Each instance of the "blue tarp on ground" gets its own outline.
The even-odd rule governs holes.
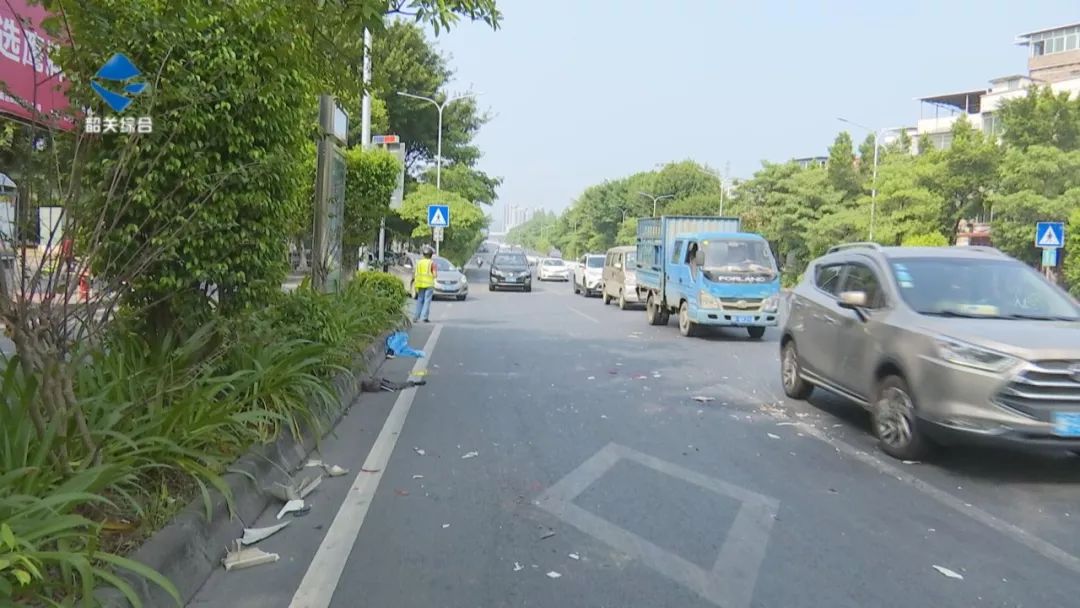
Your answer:
[[[408,343],[408,334],[403,331],[398,331],[387,337],[386,342],[387,352],[395,356],[422,358],[426,357],[425,352],[411,348]]]

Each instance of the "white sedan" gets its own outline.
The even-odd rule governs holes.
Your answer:
[[[570,268],[562,259],[554,258],[545,258],[539,261],[537,278],[541,281],[553,280],[558,281],[569,281]]]

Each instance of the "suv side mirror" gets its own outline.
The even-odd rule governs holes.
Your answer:
[[[866,293],[862,291],[848,291],[839,293],[839,299],[838,303],[840,307],[854,310],[866,307],[868,299]]]

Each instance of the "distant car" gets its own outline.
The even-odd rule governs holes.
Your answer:
[[[602,288],[602,278],[605,256],[601,254],[587,254],[580,257],[577,266],[574,271],[573,286],[573,293],[588,297],[601,294]]]
[[[435,260],[437,271],[436,281],[433,294],[433,298],[453,298],[459,301],[465,300],[468,296],[469,286],[466,276],[448,260],[437,256]]]
[[[602,278],[602,298],[605,305],[615,301],[621,310],[627,310],[631,304],[639,304],[643,303],[638,296],[635,270],[636,246],[619,246],[609,250],[606,255]]]
[[[517,252],[501,252],[495,255],[489,269],[489,291],[494,291],[501,288],[516,288],[526,292],[532,292],[532,273],[525,254]]]
[[[553,280],[558,281],[568,281],[570,270],[566,263],[562,260],[557,258],[545,258],[539,261],[537,276],[538,280],[543,281]]]
[[[781,381],[788,397],[806,399],[816,387],[847,397],[868,410],[882,450],[895,458],[913,460],[926,455],[936,443],[954,441],[1059,448],[1080,454],[1080,310],[1069,296],[1030,267],[998,251],[983,247],[882,247],[868,242],[837,246],[811,264],[789,298],[789,311],[781,338]]]

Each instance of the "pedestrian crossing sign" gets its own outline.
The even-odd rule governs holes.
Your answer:
[[[428,205],[428,225],[433,228],[438,227],[448,227],[450,217],[448,205]]]
[[[1037,222],[1036,229],[1036,246],[1045,249],[1056,249],[1063,248],[1065,239],[1064,226],[1064,222]]]

